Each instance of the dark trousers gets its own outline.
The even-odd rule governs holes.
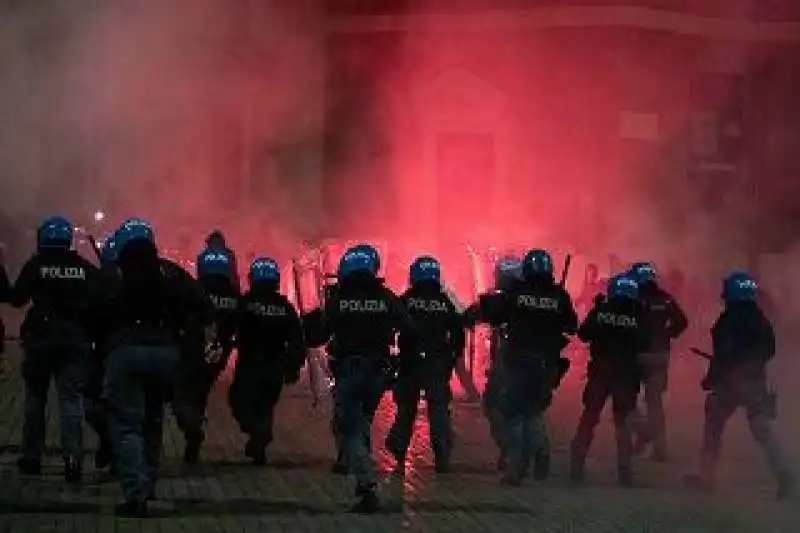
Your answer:
[[[44,340],[32,340],[25,343],[25,357],[22,367],[22,374],[25,386],[25,397],[22,454],[25,459],[39,462],[45,446],[45,413],[51,381],[55,380],[60,414],[61,441],[62,455],[80,461],[83,455],[83,409],[82,390],[86,374],[87,346],[81,343],[67,343]]]
[[[555,358],[550,354],[528,352],[515,354],[514,359],[505,363],[506,377],[500,400],[500,406],[505,422],[503,426],[507,430],[506,449],[508,464],[508,475],[521,479],[529,465],[531,457],[537,454],[549,455],[550,443],[546,424],[545,413],[550,404],[559,373]]]
[[[632,440],[632,422],[631,413],[635,410],[640,382],[636,369],[622,370],[613,367],[607,368],[591,364],[586,385],[583,394],[583,410],[572,445],[572,457],[576,467],[581,469],[592,443],[595,429],[599,422],[602,411],[607,400],[611,398],[616,437],[618,468],[624,474],[630,470],[633,447]]]
[[[261,448],[268,446],[273,440],[273,433],[275,409],[280,398],[284,383],[282,366],[278,364],[255,360],[240,355],[229,392],[229,404],[233,418],[239,426],[242,432],[246,434]]]
[[[133,502],[145,501],[152,493],[158,476],[162,443],[164,405],[170,395],[179,357],[177,349],[170,346],[157,346],[135,345],[117,347],[109,354],[106,367],[106,394],[109,405],[109,423],[120,484],[126,501]]]
[[[402,369],[393,389],[393,394],[397,409],[395,419],[387,437],[386,446],[401,464],[404,459],[411,440],[421,394],[424,390],[429,422],[430,439],[436,462],[442,465],[448,464],[453,440],[449,408],[452,396],[449,384],[451,369],[450,362],[441,357],[418,362]]]
[[[791,474],[788,457],[772,430],[773,423],[768,402],[768,388],[765,375],[759,372],[749,372],[745,369],[735,369],[728,373],[707,397],[705,404],[705,418],[701,459],[701,475],[712,484],[716,477],[717,466],[722,446],[722,438],[727,423],[738,408],[742,408],[746,413],[750,431],[763,454],[772,473],[778,478],[783,475]]]
[[[386,387],[387,377],[380,360],[376,358],[358,357],[344,357],[338,364],[336,373],[335,416],[337,432],[340,436],[346,464],[350,472],[356,479],[356,494],[360,495],[374,489],[377,484],[375,464],[371,451],[367,446],[367,436],[370,432],[374,416]]]
[[[207,407],[210,394],[220,375],[225,368],[231,352],[227,350],[220,361],[212,365],[206,363],[199,354],[189,357],[184,357],[180,364],[172,401],[172,407],[179,427],[183,433],[187,442],[199,443],[205,440],[205,427]]]

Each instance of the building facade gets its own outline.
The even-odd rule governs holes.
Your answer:
[[[580,209],[583,223],[572,225],[566,238],[579,245],[587,233],[614,232],[615,221],[601,215],[615,191],[582,196],[581,185],[592,179],[641,176],[654,197],[663,199],[663,223],[681,229],[681,214],[670,212],[670,206],[692,201],[701,210],[757,209],[753,197],[773,204],[798,192],[793,180],[781,179],[795,164],[788,153],[800,134],[795,120],[786,116],[790,95],[800,87],[795,56],[800,42],[800,4],[786,0],[752,2],[661,0],[629,1],[626,7],[605,7],[589,0],[495,2],[492,10],[483,10],[479,1],[428,1],[426,10],[410,12],[410,1],[330,1],[326,21],[326,127],[323,202],[329,219],[347,227],[353,216],[390,216],[405,228],[427,219],[422,227],[444,239],[459,232],[457,225],[481,212],[482,226],[500,228],[525,215],[520,210],[536,210],[552,223],[565,208]],[[353,213],[346,200],[353,190],[380,206],[372,212]],[[339,168],[364,168],[357,187],[342,189]],[[457,194],[464,180],[479,184],[467,195]],[[520,203],[520,194],[531,197]]]

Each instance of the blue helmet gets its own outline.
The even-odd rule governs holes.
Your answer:
[[[380,255],[377,249],[373,246],[369,244],[362,243],[355,246],[350,249],[352,251],[356,251],[363,252],[369,255],[374,263],[373,273],[377,275],[379,271],[381,266],[381,262]]]
[[[421,256],[414,260],[410,268],[409,274],[410,278],[410,283],[413,285],[422,282],[428,281],[441,282],[441,264],[434,257],[428,256]]]
[[[755,301],[757,296],[758,286],[754,278],[745,272],[738,271],[730,274],[724,279],[723,284],[722,297],[725,302]]]
[[[553,263],[550,254],[544,250],[540,249],[533,249],[525,255],[522,266],[523,275],[525,279],[530,279],[538,277],[552,277],[553,273]]]
[[[280,282],[280,269],[278,263],[273,259],[266,257],[256,258],[251,264],[249,271],[249,278],[251,283],[264,282]]]
[[[72,245],[74,234],[74,228],[71,222],[60,216],[55,216],[47,219],[42,222],[37,230],[37,245],[39,248],[62,249],[69,249]]]
[[[512,285],[516,282],[522,280],[522,262],[518,257],[510,256],[503,256],[496,262],[494,272],[494,278],[495,288],[502,290]]]
[[[608,287],[608,298],[615,298],[634,300],[638,298],[639,292],[639,284],[635,278],[629,274],[622,274],[613,277],[610,281]]]
[[[348,249],[340,260],[337,274],[340,279],[348,276],[356,272],[366,272],[374,276],[380,271],[380,260],[379,255],[376,249],[370,245],[362,244]]]
[[[210,247],[202,251],[197,260],[197,273],[198,277],[210,275],[217,275],[232,279],[234,276],[232,260],[230,256],[227,252]]]
[[[629,272],[639,285],[655,281],[656,275],[656,271],[652,263],[646,262],[638,262],[631,265]]]
[[[129,243],[135,240],[143,239],[155,243],[155,235],[152,226],[145,220],[137,218],[132,218],[125,221],[117,230],[114,237],[118,251],[118,253]]]
[[[107,264],[117,262],[119,249],[116,240],[116,235],[113,234],[108,236],[102,244],[100,250],[100,260],[101,264]]]

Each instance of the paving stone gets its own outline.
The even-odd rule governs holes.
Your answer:
[[[216,388],[210,403],[208,439],[202,451],[202,465],[189,469],[181,464],[183,441],[171,416],[167,419],[163,476],[152,518],[145,520],[116,520],[111,512],[120,495],[118,486],[88,466],[85,485],[77,489],[65,486],[61,478],[56,406],[52,400],[48,415],[48,446],[43,477],[21,478],[15,468],[21,434],[23,389],[19,373],[19,352],[10,349],[11,371],[0,378],[0,532],[194,533],[232,531],[346,532],[533,531],[540,533],[629,533],[800,532],[800,513],[796,502],[773,502],[774,487],[743,423],[734,423],[729,431],[723,468],[725,487],[719,494],[702,496],[681,490],[680,477],[694,466],[700,427],[698,398],[690,400],[691,409],[671,408],[671,418],[681,419],[669,428],[673,452],[669,465],[653,465],[646,458],[636,462],[638,489],[622,489],[615,486],[612,435],[607,420],[600,429],[589,463],[589,480],[584,487],[573,487],[566,478],[568,441],[577,422],[580,380],[580,371],[568,380],[551,411],[555,452],[553,478],[544,483],[527,481],[519,488],[500,487],[495,466],[496,454],[479,406],[463,402],[454,404],[456,444],[451,475],[435,475],[431,462],[423,407],[407,463],[403,512],[358,517],[344,512],[352,500],[352,483],[329,472],[334,453],[330,429],[330,404],[324,401],[315,410],[303,385],[288,389],[279,406],[275,441],[266,467],[253,468],[243,456],[244,439],[232,421],[225,402],[225,383]],[[387,394],[376,419],[374,442],[380,448],[394,413],[391,398]],[[387,453],[378,450],[382,472],[387,472],[393,464]],[[87,428],[88,442],[94,447],[94,437]]]

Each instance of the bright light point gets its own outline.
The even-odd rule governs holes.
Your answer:
[[[104,220],[105,219],[105,215],[102,211],[98,211],[94,213],[94,218],[95,222],[100,222]]]

